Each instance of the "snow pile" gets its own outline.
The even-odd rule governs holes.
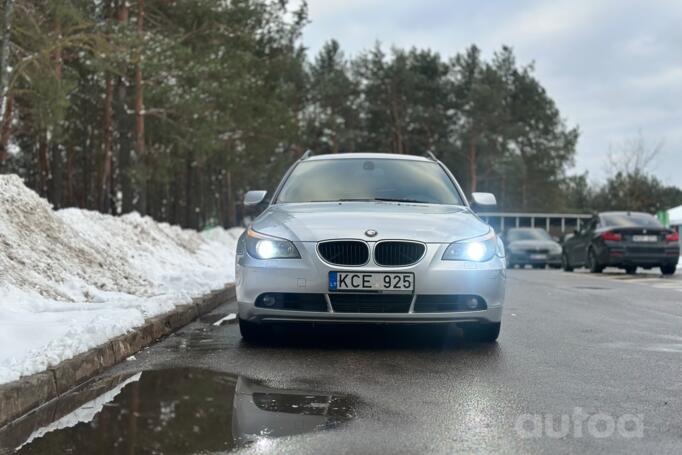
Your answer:
[[[171,310],[176,305],[189,303],[193,297],[221,287],[234,279],[234,252],[241,229],[224,230],[217,228],[202,234],[157,222],[137,214],[115,217],[78,209],[70,209],[54,212],[48,203],[26,187],[17,176],[0,175],[0,384],[47,368],[144,323],[145,318]]]

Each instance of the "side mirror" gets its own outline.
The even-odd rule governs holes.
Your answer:
[[[266,194],[267,196],[267,191],[261,190],[256,190],[252,191],[249,191],[245,194],[244,199],[244,206],[254,206],[259,204],[264,201]]]
[[[472,196],[472,202],[475,206],[480,207],[493,207],[497,205],[495,196],[491,193],[474,192],[471,196]]]
[[[580,232],[577,228],[573,230],[573,235],[577,235],[575,236],[579,235],[579,231]]]

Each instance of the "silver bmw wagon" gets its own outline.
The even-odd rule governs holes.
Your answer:
[[[495,205],[495,196],[487,193],[474,193],[470,204],[456,180],[444,164],[432,157],[363,153],[310,156],[306,154],[289,169],[268,202],[265,191],[249,191],[245,196],[244,205],[268,204],[237,242],[236,286],[241,334],[246,341],[257,341],[267,336],[270,324],[297,322],[326,323],[407,323],[416,324],[453,323],[463,329],[465,337],[493,343],[499,335],[505,291],[505,253],[502,243],[493,230],[475,214],[471,207]]]

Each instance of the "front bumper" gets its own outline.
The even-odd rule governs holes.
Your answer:
[[[354,323],[427,323],[470,322],[493,323],[501,321],[505,290],[505,264],[502,258],[496,257],[485,263],[440,260],[448,244],[428,244],[424,257],[416,264],[405,267],[381,267],[371,262],[361,267],[350,267],[332,266],[322,261],[317,254],[315,242],[294,242],[301,255],[301,259],[257,260],[246,254],[236,256],[236,289],[240,319],[252,322],[325,322]],[[326,311],[307,311],[264,308],[255,305],[256,299],[264,293],[324,294],[329,303],[328,276],[330,271],[375,272],[413,272],[415,279],[415,290],[408,310],[401,312],[336,312],[331,304],[327,306]],[[416,312],[414,303],[419,295],[470,295],[479,297],[485,301],[486,309],[471,311]]]

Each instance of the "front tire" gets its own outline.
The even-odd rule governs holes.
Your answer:
[[[464,336],[467,340],[488,343],[494,343],[498,339],[501,327],[501,323],[488,323],[480,324],[464,328]]]
[[[591,273],[602,273],[605,267],[600,264],[596,255],[596,254],[592,248],[588,252],[588,267]]]
[[[637,270],[637,267],[635,266],[626,266],[625,269],[626,274],[631,275],[632,275],[636,274]]]
[[[562,264],[561,266],[565,272],[572,272],[574,269],[570,264],[567,253],[563,253],[562,256]]]
[[[674,274],[676,270],[677,266],[673,264],[668,264],[670,265],[661,266],[660,268],[663,275],[669,276]]]
[[[239,319],[239,325],[240,333],[243,339],[248,343],[252,344],[256,344],[265,342],[268,338],[268,334],[266,328],[259,324]]]

